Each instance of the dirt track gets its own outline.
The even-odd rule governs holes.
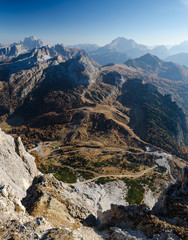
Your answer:
[[[142,176],[148,172],[152,170],[158,166],[155,166],[153,167],[143,171],[140,173],[133,174],[119,175],[113,175],[111,174],[107,175],[109,174],[105,175],[101,175],[91,179],[80,182],[78,182],[70,185],[82,184],[91,182],[95,181],[100,178],[104,177],[108,177],[121,178],[126,177],[131,178],[129,177],[138,178]]]

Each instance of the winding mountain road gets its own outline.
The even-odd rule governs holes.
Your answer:
[[[140,155],[145,153],[157,156],[158,158],[156,161],[156,166],[153,167],[143,171],[142,173],[138,174],[120,175],[101,175],[91,179],[83,181],[83,182],[80,183],[86,183],[94,181],[102,177],[116,177],[114,178],[130,177],[137,178],[142,176],[148,171],[157,167],[157,165],[165,167],[172,181],[175,182],[175,180],[172,175],[171,172],[171,168],[169,163],[169,159],[173,157],[169,154],[163,152],[155,151],[154,151],[149,148],[145,151],[147,152],[132,152],[125,150],[118,150],[104,149],[98,148],[100,149],[94,149],[96,150],[105,152],[128,153],[135,155]],[[39,143],[38,146],[30,150],[29,152],[36,150],[41,156],[45,156],[44,155],[41,150],[42,143]],[[79,152],[80,150],[84,151],[93,150],[93,148],[87,147],[85,148],[80,148],[79,150],[75,150],[67,152],[64,152],[64,155],[75,152]],[[63,154],[57,154],[55,155],[51,155],[51,157],[59,157]]]
[[[158,166],[155,166],[151,168],[145,170],[140,173],[132,174],[119,175],[109,174],[101,175],[91,179],[80,182],[77,182],[70,185],[72,185],[83,184],[95,181],[100,178],[107,177],[121,178],[126,177],[131,178],[129,177],[138,178],[142,176],[148,172],[152,170]]]

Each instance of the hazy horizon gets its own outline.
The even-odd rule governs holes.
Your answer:
[[[15,42],[22,40],[26,37],[33,35],[41,39],[47,44],[52,45],[56,43],[63,43],[67,45],[88,43],[103,46],[119,36],[134,40],[138,43],[149,46],[162,45],[176,45],[188,39],[188,32],[187,30],[188,20],[187,16],[188,12],[188,0],[142,0],[144,1],[134,0],[130,1],[124,0],[98,0],[94,1],[82,0],[56,0],[52,1],[48,0],[40,0],[26,1],[20,0],[16,1],[10,0],[1,0],[0,17],[0,24],[1,32],[0,43],[5,44]]]

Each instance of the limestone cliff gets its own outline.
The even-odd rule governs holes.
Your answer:
[[[39,172],[36,167],[34,160],[34,158],[30,154],[26,152],[20,138],[16,140],[14,140],[12,136],[6,135],[1,129],[0,131],[0,185],[2,189],[7,187],[8,186],[12,189],[12,193],[15,194],[21,199],[25,196],[27,188],[31,185],[33,178],[39,174]]]

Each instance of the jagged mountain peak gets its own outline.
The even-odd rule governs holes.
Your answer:
[[[17,108],[17,104],[19,105],[23,103],[23,99],[27,98],[28,94],[32,93],[39,85],[49,85],[51,89],[52,87],[57,88],[56,85],[62,89],[66,86],[73,86],[82,84],[87,85],[91,83],[95,82],[97,75],[98,71],[93,62],[90,58],[85,51],[77,49],[69,49],[60,44],[50,48],[47,45],[40,48],[35,48],[11,60],[7,63],[3,61],[0,65],[0,73],[4,82],[8,83],[12,86],[10,91],[16,99],[19,94],[19,101],[12,108],[12,112]],[[8,98],[8,96],[6,91],[7,96],[3,98]],[[44,91],[46,91],[46,87],[44,87]]]
[[[31,41],[36,41],[38,39],[34,36],[29,36],[31,37],[26,37],[25,40],[28,39],[33,40]]]
[[[139,57],[148,52],[148,48],[145,46],[137,43],[133,40],[131,39],[127,39],[123,37],[119,37],[115,39],[110,43],[104,46],[99,48],[95,51],[91,53],[91,57],[100,64],[105,65],[109,63],[121,63],[132,57],[135,58],[135,57]]]
[[[107,45],[106,45],[109,49],[113,49],[115,51],[120,52],[124,52],[131,49],[138,48],[141,50],[146,50],[147,48],[146,46],[139,44],[137,44],[134,40],[130,39],[127,39],[123,37],[119,37],[115,39],[112,42]]]
[[[3,59],[11,59],[17,57],[21,54],[28,52],[33,49],[38,48],[40,48],[44,46],[44,42],[40,39],[36,39],[36,37],[35,36],[25,37],[24,41],[20,41],[9,45],[8,46],[4,46],[0,47],[0,58]]]
[[[17,44],[9,46],[0,47],[0,59],[9,59],[19,56],[19,55],[24,53],[27,52],[27,51],[23,45],[24,44],[20,43],[18,44]]]
[[[118,44],[119,43],[123,43],[127,42],[136,43],[133,39],[128,39],[124,37],[118,36],[120,37],[115,38],[117,39],[112,40],[111,44],[114,43]]]
[[[40,39],[38,39],[34,36],[29,36],[31,37],[26,37],[23,42],[23,45],[25,48],[30,50],[36,47],[39,48],[43,46],[44,46],[44,42]]]
[[[77,52],[77,53],[64,63],[62,63],[60,67],[60,71],[63,71],[63,73],[70,81],[73,85],[82,84],[89,84],[95,82],[98,71],[96,67],[94,66],[92,61],[86,52],[82,50],[81,50]]]

